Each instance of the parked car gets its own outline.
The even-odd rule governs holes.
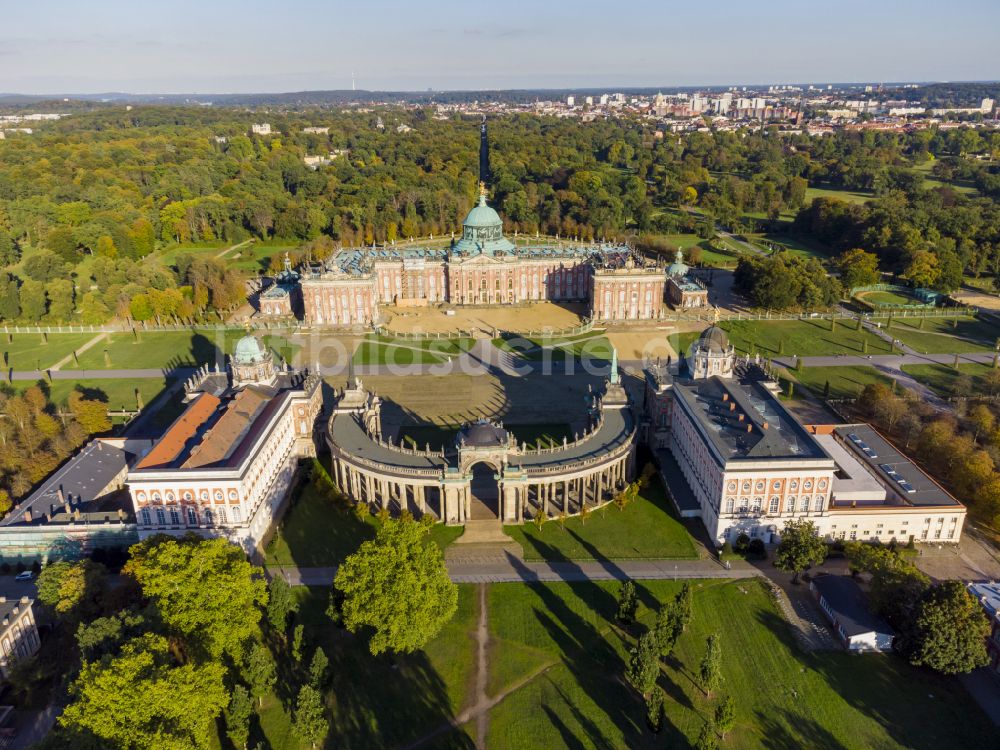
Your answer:
[[[15,581],[29,581],[33,580],[34,576],[33,571],[24,571],[15,575]]]

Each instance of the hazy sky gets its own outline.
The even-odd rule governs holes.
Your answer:
[[[794,82],[1000,79],[1000,50],[995,39],[1000,23],[1000,0],[735,0],[559,0],[456,1],[318,0],[4,0],[0,4],[0,93],[78,93],[112,91],[155,93],[255,92],[350,88],[354,70],[358,88],[379,89],[658,86]]]

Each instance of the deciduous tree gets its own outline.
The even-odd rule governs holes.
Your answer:
[[[818,535],[815,524],[809,521],[798,521],[790,520],[786,524],[781,534],[781,540],[775,554],[774,565],[779,569],[793,574],[793,583],[797,583],[799,574],[813,566],[822,563],[825,558],[827,551],[826,545]]]

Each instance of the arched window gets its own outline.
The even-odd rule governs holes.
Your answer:
[[[163,507],[157,507],[156,512],[157,524],[162,526],[166,524],[166,515]]]
[[[204,521],[205,525],[212,526],[214,522],[213,512],[211,508],[205,508],[203,514]]]
[[[140,510],[140,517],[142,525],[151,525],[151,516],[150,512],[148,508],[145,507]]]
[[[218,523],[223,524],[227,524],[227,516],[225,507],[220,507],[217,512],[217,519]]]
[[[726,502],[726,513],[733,513],[735,501],[734,498],[728,498]]]
[[[770,499],[769,504],[769,514],[777,514],[779,505],[779,498],[776,496]]]
[[[232,521],[235,525],[241,523],[241,514],[239,506],[231,508]]]
[[[822,511],[824,506],[824,501],[822,496],[816,496],[814,503],[814,511]]]
[[[786,502],[787,512],[794,513],[796,509],[796,497],[789,497]]]
[[[197,513],[194,507],[187,507],[187,513],[188,525],[193,526],[197,526],[198,524]]]
[[[753,504],[753,512],[760,512],[762,509],[762,497],[755,497]]]
[[[179,526],[181,522],[180,519],[180,514],[176,508],[170,508],[170,521],[171,525],[175,526]]]

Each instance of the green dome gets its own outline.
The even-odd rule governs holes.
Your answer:
[[[670,265],[667,270],[668,277],[683,277],[687,275],[689,268],[683,261],[683,251],[679,248],[677,251],[675,262]]]
[[[480,194],[479,204],[469,212],[463,224],[463,231],[462,238],[456,243],[455,248],[457,252],[471,255],[480,254],[491,255],[510,253],[514,252],[516,246],[511,242],[503,237],[503,222],[497,212],[491,207],[487,205],[485,191]]]
[[[261,362],[267,358],[268,354],[267,350],[258,338],[252,334],[249,333],[238,341],[234,349],[233,358],[234,362],[238,364],[253,364]]]

